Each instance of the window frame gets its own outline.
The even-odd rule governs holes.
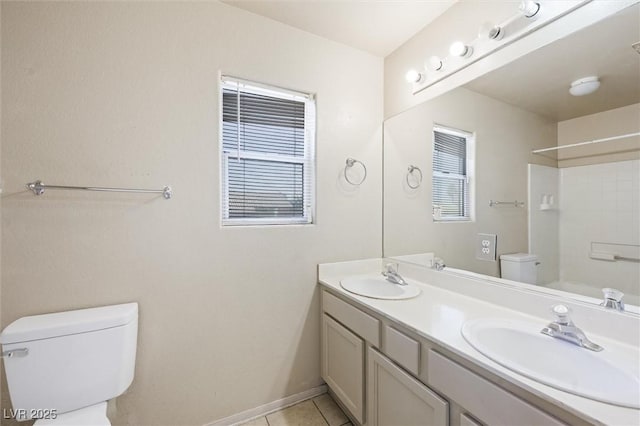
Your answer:
[[[431,194],[432,204],[432,219],[434,223],[450,223],[475,222],[475,149],[476,137],[475,133],[455,128],[434,123],[432,131],[432,172],[431,176],[432,180]],[[435,185],[433,177],[443,177],[463,180],[466,186],[467,196],[465,209],[468,213],[468,216],[454,216],[435,218],[433,197]],[[443,133],[464,138],[466,153],[465,164],[466,174],[464,175],[445,173],[439,172],[434,170],[436,132]]]
[[[316,163],[315,154],[317,113],[316,108],[316,98],[314,94],[305,93],[221,74],[219,80],[218,92],[219,96],[219,145],[220,167],[220,222],[222,227],[230,226],[283,225],[312,225],[315,221]],[[296,156],[245,150],[237,150],[229,151],[224,149],[224,116],[223,93],[225,88],[235,90],[239,89],[254,94],[289,100],[304,102],[305,106],[304,127],[304,156]],[[280,216],[252,218],[229,218],[228,179],[228,159],[234,157],[240,159],[257,160],[293,164],[301,164],[303,168],[302,182],[303,192],[303,216],[284,217]]]

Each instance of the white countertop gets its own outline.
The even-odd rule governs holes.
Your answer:
[[[400,271],[405,279],[409,278],[422,288],[422,293],[415,298],[404,300],[380,300],[349,293],[340,286],[340,280],[348,276],[364,274],[379,274],[382,268],[383,259],[368,260],[319,265],[319,282],[347,298],[374,311],[383,316],[402,325],[429,340],[455,353],[479,366],[591,423],[613,425],[640,425],[640,410],[611,405],[571,394],[534,381],[494,362],[473,348],[461,335],[461,327],[467,320],[485,318],[526,321],[538,323],[541,328],[548,324],[551,316],[548,310],[549,304],[561,302],[572,307],[574,311],[574,321],[595,342],[604,346],[622,348],[628,352],[640,370],[640,353],[637,348],[640,335],[640,317],[629,314],[619,314],[565,299],[556,299],[485,282],[478,278],[466,278],[427,269],[402,265]]]

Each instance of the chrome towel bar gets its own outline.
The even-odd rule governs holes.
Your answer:
[[[45,185],[42,181],[39,180],[29,183],[25,186],[29,189],[36,195],[42,195],[45,191],[45,189],[68,190],[83,190],[90,191],[113,192],[145,193],[161,193],[165,199],[170,199],[172,196],[172,189],[168,186],[166,186],[162,189],[154,190],[156,189],[138,189],[122,188],[100,187],[67,186],[65,185]]]
[[[522,207],[526,204],[525,203],[520,201],[498,201],[490,200],[489,205],[491,207],[502,205],[510,205],[516,207]]]

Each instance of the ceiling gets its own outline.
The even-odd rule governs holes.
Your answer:
[[[349,46],[369,52],[377,56],[384,57],[392,52],[453,5],[458,0],[431,0],[427,1],[407,0],[239,0],[221,0],[225,3],[274,20]]]
[[[469,89],[520,107],[543,116],[560,121],[604,111],[640,102],[640,55],[630,46],[640,40],[640,5],[636,4],[607,19],[527,55],[466,85]],[[571,96],[568,90],[572,81],[591,75],[600,76],[601,86],[595,93],[580,97]]]

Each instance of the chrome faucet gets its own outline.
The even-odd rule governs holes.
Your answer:
[[[602,290],[604,297],[604,301],[599,305],[601,306],[623,312],[625,309],[622,300],[624,293],[618,290],[611,288],[603,288]]]
[[[551,308],[556,317],[556,321],[552,322],[542,329],[541,333],[552,337],[561,339],[572,343],[587,349],[598,352],[603,350],[602,347],[592,342],[586,337],[585,333],[572,322],[570,318],[571,309],[563,305],[556,305]]]
[[[386,280],[394,284],[401,285],[407,285],[408,283],[399,275],[398,271],[399,265],[396,263],[387,263],[386,266],[386,270],[382,272],[382,275],[386,277]]]
[[[432,261],[432,265],[431,263],[432,268],[436,270],[437,271],[442,271],[446,266],[441,258],[435,257]]]

